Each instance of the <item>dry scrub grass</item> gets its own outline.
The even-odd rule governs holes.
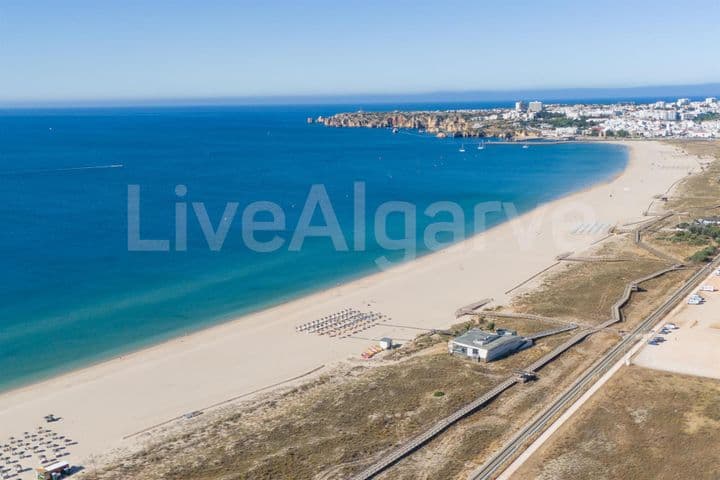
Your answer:
[[[577,319],[587,323],[597,324],[610,319],[610,308],[622,294],[627,283],[640,277],[662,269],[668,264],[659,260],[633,245],[630,239],[626,236],[613,242],[599,251],[599,255],[617,254],[623,258],[632,258],[632,261],[600,263],[568,263],[561,265],[560,269],[548,275],[539,287],[518,297],[513,304],[513,308],[518,311],[556,318]]]
[[[141,452],[121,460],[96,475],[90,471],[87,478],[110,479],[120,478],[131,479],[170,478],[182,471],[182,478],[196,480],[219,479],[344,478],[371,462],[379,453],[419,433],[441,418],[473,400],[512,374],[514,370],[533,362],[567,337],[560,335],[510,357],[490,364],[476,363],[448,355],[444,342],[409,358],[374,367],[345,367],[305,386],[280,395],[272,395],[253,407],[233,407],[225,414],[205,419],[179,433],[155,439]],[[434,392],[444,392],[442,396],[435,396]]]
[[[365,366],[343,364],[331,373],[294,389],[270,393],[255,401],[227,407],[149,437],[141,451],[120,458],[104,470],[84,472],[83,479],[147,479],[180,477],[189,480],[345,478],[363,468],[395,445],[411,437],[496,385],[518,368],[526,366],[569,337],[573,332],[541,340],[536,346],[493,364],[476,364],[446,354],[447,334],[423,335],[402,350]],[[609,391],[612,402],[598,404],[589,425],[563,439],[546,462],[533,459],[524,478],[616,478],[613,472],[623,471],[619,477],[661,478],[664,455],[671,455],[674,472],[691,473],[684,478],[701,478],[707,464],[708,442],[701,442],[710,425],[715,426],[709,437],[718,446],[717,387],[712,396],[706,382],[696,379],[665,382],[672,374],[652,372],[653,379],[621,376],[623,389],[641,383],[628,397],[619,389]],[[481,462],[619,339],[614,332],[600,332],[587,339],[543,369],[537,382],[516,386],[486,407],[456,425],[382,475],[381,479],[460,478]],[[626,234],[606,242],[592,254],[632,259],[615,263],[571,263],[546,276],[540,287],[519,297],[512,306],[519,311],[598,324],[610,317],[610,309],[628,282],[667,265],[635,246]],[[628,327],[650,312],[689,272],[677,272],[646,283],[647,291],[634,294],[626,311]],[[689,193],[698,193],[703,205],[711,198],[720,199],[720,169],[712,165],[706,175],[689,178],[679,188],[688,198],[672,198],[673,208],[698,206]],[[549,324],[517,319],[493,319],[495,326],[516,329],[523,335],[550,328]],[[685,461],[686,447],[672,447],[668,441],[676,435],[695,449]],[[646,448],[641,455],[626,455],[658,442],[657,450]],[[489,319],[479,317],[473,321],[484,327]],[[458,333],[474,324],[456,325]]]
[[[551,479],[555,480],[585,478],[602,479],[631,478],[635,480],[676,479],[717,479],[720,471],[720,456],[718,450],[720,443],[720,381],[634,367],[626,367],[617,374],[514,475],[515,479]]]
[[[720,162],[712,161],[720,158],[720,141],[678,141],[668,142],[690,154],[700,156],[703,162],[703,171],[698,175],[689,176],[679,182],[666,205],[666,210],[676,212],[673,216],[656,226],[644,236],[644,241],[656,248],[678,259],[686,259],[702,248],[702,245],[693,245],[683,242],[674,242],[670,240],[672,233],[670,229],[683,222],[690,222],[705,216],[715,216],[720,215]]]
[[[689,176],[679,184],[667,203],[668,210],[680,212],[687,212],[695,217],[711,214],[718,215],[718,209],[714,207],[720,205],[720,162],[714,161],[709,163],[702,174]],[[703,142],[691,141],[674,141],[670,143],[684,150],[690,154],[697,155],[708,160],[720,158],[720,141]]]
[[[681,286],[695,271],[689,269],[675,271],[645,282],[640,285],[641,290],[632,294],[631,301],[623,310],[624,322],[617,327],[627,330],[630,330],[643,320],[653,311],[661,305],[663,301]]]
[[[505,393],[496,401],[462,421],[410,456],[402,460],[394,467],[378,476],[378,480],[406,480],[465,479],[471,471],[484,462],[491,454],[508,441],[515,431],[537,414],[554,398],[595,361],[599,353],[608,350],[619,338],[608,332],[600,332],[580,344],[540,371],[539,379],[534,382],[518,385]]]
[[[344,478],[369,464],[385,451],[423,431],[438,420],[488,390],[518,369],[525,367],[573,334],[568,333],[542,340],[532,348],[492,364],[476,364],[446,354],[447,334],[421,335],[414,343],[373,366],[348,366],[284,394],[272,394],[254,405],[232,406],[220,415],[210,416],[176,434],[155,438],[139,453],[122,459],[96,476],[100,479],[120,478],[139,479],[168,477],[178,470],[189,480],[234,479],[318,478],[323,479]],[[455,478],[475,467],[544,406],[619,338],[609,332],[596,334],[541,371],[539,381],[514,388],[384,474],[383,478]],[[539,290],[521,297],[530,312],[598,321],[608,318],[610,308],[628,281],[664,266],[626,239],[618,239],[602,247],[596,254],[625,256],[634,260],[614,263],[572,264],[562,272],[550,275]],[[629,319],[642,318],[687,272],[682,272],[648,282],[648,291],[634,295],[627,312]],[[525,335],[553,327],[536,320],[492,318],[496,328],[512,328]],[[489,320],[480,316],[452,327],[454,335],[473,326],[487,327]]]

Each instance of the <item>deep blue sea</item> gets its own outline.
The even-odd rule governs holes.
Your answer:
[[[422,239],[424,227],[433,220],[422,214],[427,206],[436,201],[454,201],[464,210],[467,233],[471,233],[473,205],[487,201],[513,202],[520,212],[611,177],[624,168],[627,153],[619,146],[575,144],[538,147],[490,146],[478,151],[476,141],[440,139],[414,132],[393,133],[385,129],[333,129],[306,123],[306,117],[357,109],[351,105],[278,107],[157,107],[67,110],[7,110],[0,113],[0,389],[7,389],[98,361],[379,270],[376,258],[403,259],[403,251],[388,252],[377,244],[373,231],[375,209],[385,201],[403,201],[416,206],[418,227],[411,237]],[[307,238],[299,252],[287,248],[312,185],[324,185],[349,250],[337,251],[328,237]],[[272,201],[284,210],[286,230],[256,234],[264,242],[277,236],[285,243],[276,252],[260,253],[248,249],[242,235],[242,209],[256,201]],[[170,251],[128,251],[128,188],[129,184],[140,186],[140,234],[143,239],[168,239]],[[201,204],[213,226],[217,228],[229,201],[239,205],[221,250],[211,251],[191,203]],[[364,182],[366,191],[366,250],[354,250],[354,182]],[[187,205],[187,249],[177,252],[175,210],[178,203]],[[405,219],[400,213],[388,216],[388,236],[397,239],[405,237]],[[317,210],[311,225],[321,225],[324,217]],[[491,225],[505,220],[501,214],[489,217]],[[187,187],[185,196],[175,195],[178,184]],[[449,220],[449,214],[440,214],[434,221]],[[255,220],[271,220],[266,211]],[[418,254],[428,252],[418,240]]]

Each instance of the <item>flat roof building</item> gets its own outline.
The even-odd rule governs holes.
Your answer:
[[[543,109],[543,103],[540,101],[530,101],[528,105],[528,112],[535,113],[541,112]]]
[[[523,337],[519,336],[513,331],[500,329],[496,332],[488,332],[477,329],[472,329],[464,334],[450,341],[448,347],[450,353],[467,357],[475,360],[488,362],[505,356],[532,345],[532,341]]]

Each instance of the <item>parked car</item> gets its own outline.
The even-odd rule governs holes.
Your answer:
[[[688,298],[687,303],[690,305],[698,305],[704,302],[704,298],[697,294],[693,294]]]

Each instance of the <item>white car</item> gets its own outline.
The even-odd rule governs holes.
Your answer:
[[[692,294],[688,299],[687,303],[690,305],[698,305],[704,302],[704,298],[697,294]]]

